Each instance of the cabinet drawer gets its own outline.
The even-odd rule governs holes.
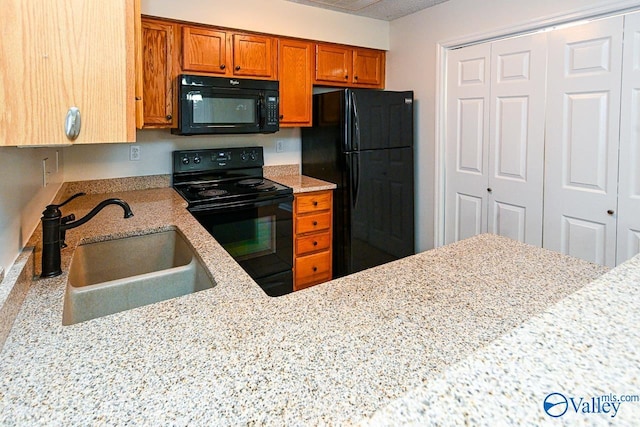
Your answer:
[[[302,214],[327,210],[331,209],[331,196],[333,194],[329,191],[324,192],[318,192],[307,195],[300,195],[296,197],[296,214]]]
[[[296,234],[301,234],[309,232],[325,230],[330,228],[331,224],[331,212],[326,212],[324,213],[299,217],[295,218],[296,224]]]
[[[328,249],[330,247],[331,237],[331,233],[329,232],[314,234],[302,237],[295,237],[295,255],[301,255],[307,253]]]
[[[295,259],[295,280],[296,288],[298,289],[312,283],[314,284],[330,280],[331,276],[331,253],[327,251],[316,254],[297,258]]]

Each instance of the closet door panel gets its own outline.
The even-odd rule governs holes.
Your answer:
[[[542,225],[544,146],[546,57],[546,34],[535,34],[492,43],[492,62],[489,157],[489,178],[488,231],[538,246],[542,246]]]
[[[618,152],[620,108],[620,80],[622,60],[622,17],[615,17],[548,33],[548,46],[549,52],[546,127],[543,247],[612,267],[616,257],[616,225],[615,212],[617,204]]]
[[[618,237],[617,264],[621,263],[640,252],[640,104],[640,13],[625,15],[624,52],[622,83],[619,178],[618,221]]]
[[[445,242],[450,243],[487,231],[488,137],[489,125],[490,63],[490,45],[485,44],[449,51],[447,61],[447,134],[445,154],[446,169],[445,200]]]

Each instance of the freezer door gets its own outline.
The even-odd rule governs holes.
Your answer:
[[[413,146],[413,91],[399,92],[371,90],[346,90],[346,96],[348,105],[345,109],[349,116],[347,121],[350,126],[350,151],[356,151],[408,147]]]
[[[398,149],[362,151],[350,155],[351,182],[350,187],[351,200],[349,260],[348,273],[352,273],[414,254],[414,195],[413,172],[413,148],[407,147]]]

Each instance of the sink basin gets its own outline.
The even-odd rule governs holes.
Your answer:
[[[64,299],[63,325],[69,325],[177,297],[211,288],[216,285],[192,247],[177,229],[155,233],[80,245],[76,248],[71,262]]]

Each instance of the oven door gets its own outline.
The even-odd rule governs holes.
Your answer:
[[[221,207],[198,207],[189,209],[192,214],[262,288],[269,296],[278,296],[293,292],[293,278],[292,274],[293,258],[293,230],[292,217],[293,195],[255,202]]]

